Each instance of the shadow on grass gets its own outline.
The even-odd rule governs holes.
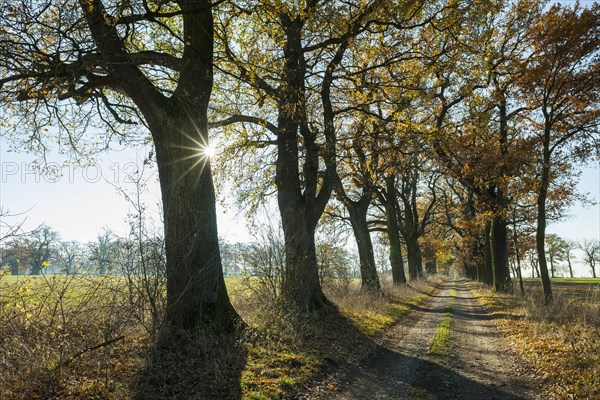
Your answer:
[[[243,398],[295,398],[319,382],[331,372],[351,359],[362,358],[375,348],[373,340],[361,331],[357,325],[338,311],[337,307],[327,306],[321,310],[308,314],[296,313],[277,307],[262,309],[254,326],[238,334],[225,337],[205,337],[193,339],[175,339],[168,348],[155,348],[148,358],[148,366],[134,379],[135,400],[197,399],[237,400]]]
[[[247,352],[243,342],[243,332],[221,336],[205,335],[192,338],[182,336],[171,339],[168,344],[153,348],[148,355],[146,368],[134,378],[132,385],[135,400],[189,399],[213,399],[234,400],[243,398],[240,383],[240,377],[246,363]]]
[[[279,320],[288,326],[278,331],[283,332],[293,330],[294,334],[286,334],[274,339],[282,345],[282,351],[298,354],[294,368],[289,371],[290,375],[296,378],[294,385],[286,388],[283,398],[295,398],[316,385],[331,373],[339,369],[339,367],[365,357],[373,351],[376,346],[373,338],[361,331],[361,327],[354,321],[342,314],[336,307],[328,306],[316,312],[300,315],[286,314]]]

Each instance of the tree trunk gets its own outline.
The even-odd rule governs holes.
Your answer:
[[[305,141],[306,154],[304,176],[305,192],[301,193],[303,185],[300,178],[299,151],[298,137],[300,126],[304,121],[303,105],[305,101],[304,95],[305,64],[303,59],[301,37],[303,22],[299,19],[293,19],[282,13],[280,19],[286,35],[284,50],[285,63],[282,82],[279,88],[276,176],[275,181],[277,186],[278,202],[284,234],[285,250],[285,268],[283,275],[280,298],[285,304],[309,312],[323,307],[327,302],[320,285],[314,233],[323,205],[316,205],[316,185],[318,162],[314,153],[314,139],[307,134]]]
[[[283,272],[280,298],[287,305],[309,312],[322,308],[327,302],[321,288],[319,276],[314,235],[314,227],[308,227],[303,212],[287,200],[280,200],[279,205],[284,235],[285,249],[285,267]],[[278,194],[280,199],[286,195],[285,191],[279,190]]]
[[[436,259],[433,260],[427,261],[425,265],[425,270],[427,274],[433,275],[437,273]]]
[[[482,277],[481,281],[486,284],[492,286],[493,284],[493,278],[492,255],[491,239],[490,236],[492,223],[487,221],[485,227],[484,241],[484,254],[483,265],[481,277]]]
[[[39,263],[35,262],[34,262],[31,267],[30,275],[40,275],[41,273],[41,266]]]
[[[398,224],[398,214],[396,197],[395,182],[394,176],[386,178],[386,188],[387,196],[385,200],[385,206],[387,218],[387,231],[389,240],[390,252],[389,256],[392,272],[393,284],[396,285],[406,284],[406,278],[404,270],[404,263],[402,257],[402,253],[400,236]]]
[[[393,284],[396,285],[402,285],[407,283],[406,275],[404,268],[404,262],[402,252],[402,246],[399,233],[396,229],[394,237],[389,237],[390,241],[390,252],[389,259],[391,264]]]
[[[168,328],[176,330],[193,330],[199,328],[207,328],[216,332],[232,331],[241,321],[230,303],[224,281],[219,250],[214,190],[210,162],[209,158],[190,157],[191,149],[197,146],[197,141],[207,141],[206,109],[189,110],[185,104],[175,104],[170,114],[171,118],[164,123],[163,131],[156,135],[155,144],[162,195],[164,219],[167,281],[167,306],[166,317]]]
[[[369,209],[362,204],[347,204],[349,214],[351,223],[356,240],[359,254],[362,285],[362,290],[369,292],[380,292],[381,290],[377,272],[373,248],[367,221],[367,210]]]
[[[477,236],[473,235],[473,237],[469,236],[465,238],[466,242],[463,253],[463,262],[466,275],[470,280],[479,280],[479,270],[483,259],[481,241]],[[474,194],[472,190],[468,190],[467,200],[464,205],[464,211],[463,211],[467,221],[470,221],[476,217],[477,211],[474,204]]]
[[[281,291],[281,299],[287,304],[309,312],[320,308],[327,303],[319,282],[319,276],[314,235],[317,219],[308,212],[306,205],[306,199],[301,190],[298,154],[297,125],[294,121],[293,116],[287,113],[292,107],[282,105],[280,108],[278,144],[278,156],[276,162],[276,177],[278,201],[284,235],[285,249],[285,270],[283,275]]]
[[[417,238],[409,236],[405,238],[407,247],[408,266],[410,279],[413,280],[419,279],[422,275],[423,272],[422,267],[422,257],[419,243]]]
[[[550,259],[550,270],[551,278],[555,278],[555,272],[554,261],[552,251],[549,255]]]
[[[478,273],[480,263],[476,263],[477,254],[479,245],[478,240],[472,239],[469,243],[468,241],[465,250],[464,248],[463,257],[463,267],[465,271],[465,275],[470,279],[476,281],[474,280],[478,280],[479,271]]]
[[[165,236],[167,283],[167,302],[165,339],[171,331],[211,330],[216,333],[232,331],[241,321],[229,300],[225,286],[219,251],[214,189],[209,159],[202,158],[201,146],[208,144],[207,112],[213,84],[213,18],[210,0],[178,1],[183,14],[183,34],[185,42],[181,59],[182,65],[176,88],[170,97],[165,97],[131,60],[116,25],[107,23],[101,2],[81,2],[93,38],[110,72],[117,80],[120,88],[136,105],[144,116],[154,140],[162,196]]]
[[[538,261],[539,271],[541,275],[544,299],[545,304],[552,302],[553,298],[550,277],[549,279],[545,250],[546,209],[546,205],[547,193],[549,185],[550,161],[550,151],[549,146],[550,136],[550,132],[547,128],[543,140],[543,161],[541,178],[537,201],[537,216],[536,239],[536,246],[538,257]]]
[[[571,278],[573,278],[574,277],[573,272],[572,265],[571,261],[570,256],[571,255],[567,254],[567,258],[569,273]]]
[[[518,244],[517,227],[516,222],[516,218],[513,218],[513,234],[515,253],[517,268],[520,290],[522,297],[524,297],[525,293],[522,274],[521,261],[519,249]]]
[[[19,265],[16,261],[14,262],[11,261],[10,265],[9,263],[10,268],[10,272],[12,276],[16,276],[19,275]]]
[[[492,222],[490,228],[490,240],[492,264],[493,276],[493,286],[495,291],[506,292],[511,289],[511,283],[510,272],[508,262],[507,239],[507,232],[506,223],[502,217],[495,217]]]

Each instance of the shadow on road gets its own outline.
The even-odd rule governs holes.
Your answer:
[[[379,347],[375,353],[360,367],[350,372],[347,380],[354,383],[346,388],[343,393],[337,395],[333,393],[321,399],[335,398],[344,399],[370,399],[385,400],[390,399],[483,400],[487,399],[504,400],[526,400],[526,397],[517,396],[504,391],[502,387],[481,383],[466,377],[433,361],[405,355],[387,348]]]

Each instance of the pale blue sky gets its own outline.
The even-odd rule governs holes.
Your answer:
[[[0,139],[0,204],[4,210],[9,209],[12,213],[28,212],[22,217],[14,217],[13,222],[26,217],[25,230],[32,229],[43,223],[58,231],[63,240],[92,241],[105,227],[122,234],[127,231],[126,216],[132,209],[126,200],[117,190],[116,185],[130,193],[134,193],[136,187],[129,175],[140,168],[149,149],[139,146],[120,151],[112,151],[101,154],[100,158],[87,167],[69,163],[60,169],[62,176],[55,175],[56,179],[44,176],[30,166],[35,159],[31,154],[9,152],[7,143]],[[219,234],[230,241],[247,240],[248,235],[244,220],[238,217],[233,207],[229,207],[227,211],[218,205]],[[149,179],[143,200],[148,208],[149,216],[156,221],[160,221],[160,190],[156,175],[156,168],[152,167],[144,172]],[[64,159],[54,154],[54,159],[60,164]]]

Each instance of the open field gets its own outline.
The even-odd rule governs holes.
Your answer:
[[[562,277],[558,278],[551,278],[551,282],[556,283],[574,283],[595,284],[600,284],[600,278],[589,278],[585,277],[571,278],[567,278]],[[523,278],[524,282],[541,282],[541,278]]]
[[[600,304],[600,278],[551,278],[553,292],[555,296],[569,300],[581,301],[590,304]],[[541,295],[541,279],[524,279],[524,285],[526,294]],[[514,285],[518,287],[518,281],[514,281]]]

